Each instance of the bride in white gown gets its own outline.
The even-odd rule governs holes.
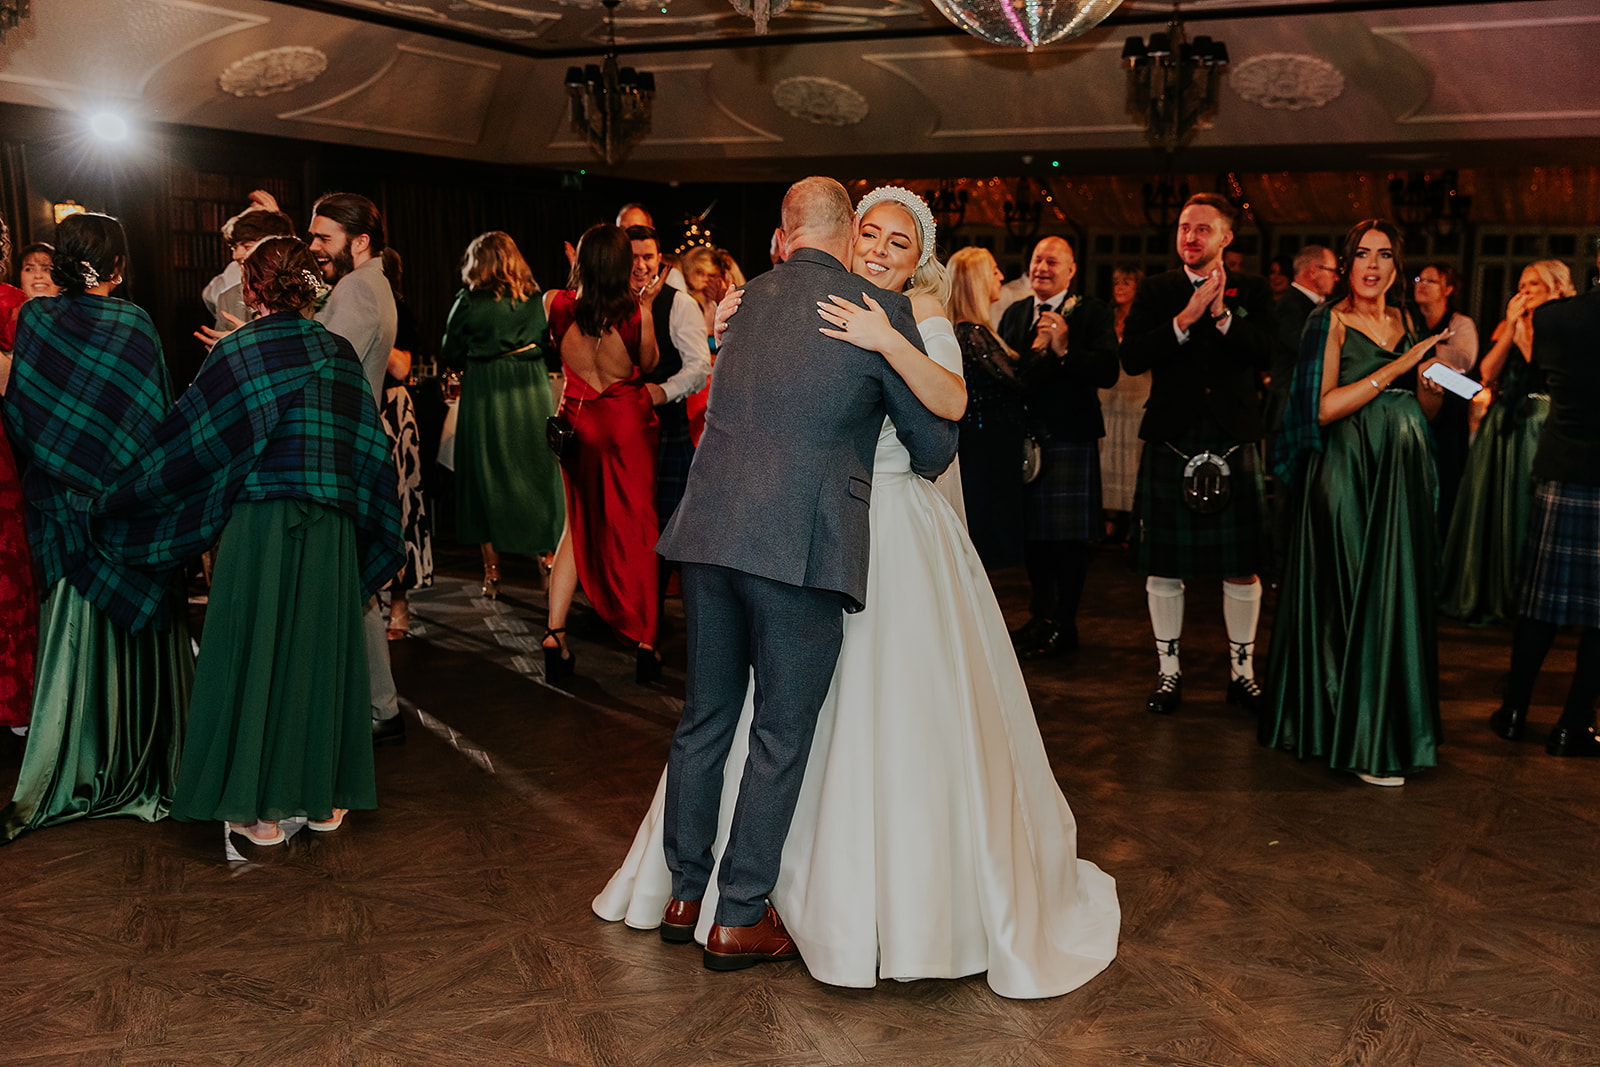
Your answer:
[[[814,978],[835,985],[870,988],[877,979],[953,978],[984,972],[994,992],[1012,998],[1055,997],[1085,984],[1115,957],[1121,917],[1114,881],[1092,863],[1076,858],[1076,823],[1050,767],[1003,617],[961,517],[935,486],[911,472],[907,453],[887,421],[877,445],[870,512],[871,558],[864,611],[844,617],[843,644],[831,689],[819,716],[807,769],[771,899]],[[884,288],[910,288],[928,356],[949,372],[961,373],[960,347],[936,297],[918,289],[943,289],[942,270],[918,262],[933,239],[933,219],[921,199],[890,186],[867,194],[856,211],[862,225],[851,269]],[[624,863],[592,904],[599,917],[642,929],[658,928],[672,889],[661,842],[665,775]],[[716,853],[722,853],[747,752],[753,701],[748,698],[726,765]],[[839,335],[872,350],[889,326],[880,311],[841,304],[821,312]],[[940,415],[950,399],[944,385],[884,352],[920,398]],[[695,938],[703,945],[715,913],[717,878],[712,875]]]

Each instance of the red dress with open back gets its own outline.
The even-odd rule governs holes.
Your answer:
[[[577,443],[573,455],[562,463],[567,510],[579,582],[590,603],[607,623],[630,642],[654,646],[657,632],[659,567],[654,548],[659,533],[655,497],[659,426],[640,372],[599,392],[567,368],[561,411],[576,429]],[[558,350],[568,329],[574,326],[575,293],[565,289],[554,294],[549,317],[552,335]],[[641,322],[637,310],[616,329],[635,364],[639,358]]]
[[[4,432],[0,429],[0,726],[26,726],[30,720],[36,654],[38,610],[30,555],[25,530],[24,500],[17,468]]]

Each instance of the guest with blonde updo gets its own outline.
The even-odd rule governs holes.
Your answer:
[[[1491,346],[1479,364],[1480,380],[1493,391],[1493,399],[1469,448],[1445,543],[1440,607],[1446,614],[1475,624],[1508,621],[1514,614],[1513,599],[1518,565],[1532,502],[1532,464],[1538,438],[1549,413],[1550,400],[1543,370],[1531,362],[1534,342],[1532,321],[1534,311],[1548,301],[1575,295],[1568,266],[1558,260],[1541,260],[1523,269],[1517,291],[1508,302],[1506,317],[1493,333]]]

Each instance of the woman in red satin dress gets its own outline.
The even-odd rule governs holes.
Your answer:
[[[658,617],[658,563],[654,548],[658,533],[655,494],[658,423],[640,374],[655,367],[658,355],[650,306],[661,285],[659,278],[639,293],[630,292],[632,246],[623,230],[611,225],[591,226],[579,242],[569,288],[546,294],[547,317],[562,359],[565,383],[560,411],[576,430],[576,445],[562,463],[567,509],[566,526],[551,568],[547,632],[543,643],[547,681],[558,682],[571,675],[576,665],[564,636],[570,603],[579,583],[599,615],[628,641],[638,644],[636,679],[643,684],[659,677],[660,663],[654,650]]]

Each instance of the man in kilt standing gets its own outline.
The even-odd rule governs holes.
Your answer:
[[[1600,286],[1578,297],[1546,303],[1535,312],[1533,362],[1547,373],[1551,410],[1539,438],[1532,471],[1535,482],[1533,505],[1520,566],[1515,629],[1504,705],[1491,716],[1491,728],[1504,739],[1521,739],[1537,675],[1560,625],[1581,626],[1574,674],[1562,714],[1545,742],[1548,754],[1565,757],[1600,757],[1600,742],[1595,735],[1596,703],[1600,696],[1600,290]]]
[[[1098,440],[1105,435],[1098,390],[1114,385],[1118,376],[1114,314],[1108,305],[1092,298],[1067,295],[1077,269],[1072,248],[1064,238],[1049,235],[1038,242],[1031,257],[1028,278],[1034,296],[1013,303],[1001,317],[999,336],[1021,355],[1029,428],[1042,438],[1040,473],[1026,488],[1024,520],[1024,559],[1031,586],[1030,619],[1013,637],[1020,659],[1037,659],[1073,651],[1078,645],[1076,616],[1089,565],[1090,542],[1103,534]]]
[[[1147,702],[1149,712],[1164,714],[1177,710],[1182,696],[1179,654],[1186,578],[1222,577],[1224,615],[1231,651],[1227,701],[1254,713],[1262,710],[1263,692],[1253,675],[1253,650],[1262,592],[1258,574],[1270,551],[1258,441],[1262,435],[1258,382],[1271,361],[1273,333],[1272,297],[1264,278],[1225,272],[1221,256],[1233,238],[1234,207],[1220,195],[1203,193],[1190,197],[1180,215],[1176,243],[1183,268],[1152,276],[1140,284],[1125,324],[1121,360],[1128,375],[1151,371],[1151,391],[1139,434],[1146,443],[1137,478],[1135,514],[1138,525],[1136,565],[1147,578],[1147,595],[1159,660],[1158,681]]]

